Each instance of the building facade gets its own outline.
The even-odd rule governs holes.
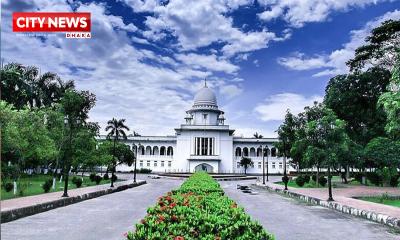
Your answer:
[[[153,172],[193,172],[201,170],[216,173],[243,173],[244,169],[239,163],[242,157],[250,157],[255,165],[247,169],[247,173],[262,173],[262,167],[263,157],[270,173],[283,173],[283,159],[278,156],[277,149],[272,145],[278,140],[275,138],[250,138],[238,137],[234,135],[234,130],[229,128],[225,123],[224,112],[218,108],[216,96],[212,90],[205,85],[195,96],[192,108],[186,112],[185,123],[175,129],[175,136],[131,136],[124,142],[136,153],[137,159],[137,169],[144,168],[152,169]],[[134,166],[121,165],[117,167],[117,171],[129,171],[133,170]],[[288,171],[293,170],[287,163]]]

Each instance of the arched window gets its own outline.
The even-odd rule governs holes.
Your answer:
[[[260,147],[258,148],[257,149],[257,157],[262,157],[262,148]]]
[[[160,155],[166,155],[166,150],[165,146],[161,146],[163,147],[160,147]]]
[[[250,150],[250,157],[255,157],[256,156],[256,152],[254,147],[251,147]]]
[[[266,157],[270,156],[270,149],[269,148],[265,148],[264,151],[264,157]]]
[[[244,157],[248,157],[249,155],[249,151],[247,147],[244,147],[243,150],[243,155]]]
[[[139,149],[139,155],[145,155],[145,153],[144,146],[140,146]]]
[[[152,151],[150,146],[147,146],[146,148],[145,155],[152,155]]]
[[[171,146],[170,145],[167,149],[167,155],[169,156],[173,156],[173,147]]]
[[[277,156],[277,152],[276,148],[272,148],[271,151],[271,157],[276,157]]]
[[[153,149],[153,155],[159,155],[159,150],[158,146],[154,146]]]
[[[239,147],[237,147],[235,151],[235,156],[241,156],[242,154],[241,148]]]

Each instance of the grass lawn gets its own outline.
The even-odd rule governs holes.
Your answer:
[[[18,189],[25,188],[22,196],[18,192],[15,196],[12,189],[10,192],[6,192],[3,186],[1,188],[1,194],[0,199],[3,200],[14,198],[36,195],[45,193],[42,186],[47,179],[52,179],[52,175],[48,175],[40,174],[42,175],[22,176],[17,184],[18,184]],[[84,187],[93,186],[97,183],[90,181],[89,177],[83,176],[83,182],[81,188]],[[58,179],[56,182],[56,190],[51,189],[50,192],[54,192],[63,191],[64,187],[64,182],[60,183]],[[71,182],[73,176],[70,176],[69,179],[68,189],[75,189],[76,185]],[[110,180],[101,180],[100,184],[110,183]],[[76,177],[81,177],[80,175]]]
[[[375,197],[361,197],[356,199],[358,199],[371,202],[378,203],[382,204],[387,205],[398,207],[400,208],[400,199],[386,199],[379,196]]]

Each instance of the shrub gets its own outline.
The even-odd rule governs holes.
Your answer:
[[[152,172],[152,170],[150,169],[145,168],[141,168],[140,170],[139,168],[139,173],[142,173],[147,174]]]
[[[136,232],[128,232],[126,236],[128,240],[147,239],[252,239],[267,240],[274,239],[273,235],[267,233],[259,223],[251,220],[249,216],[245,213],[243,208],[237,206],[235,202],[224,195],[222,190],[217,182],[210,177],[207,173],[202,172],[193,174],[188,180],[184,182],[180,188],[168,193],[164,196],[160,197],[156,206],[148,208],[146,217],[136,224]]]
[[[314,182],[316,182],[317,176],[316,175],[312,175],[312,177],[311,177]]]
[[[43,183],[42,187],[45,193],[48,193],[50,190],[52,186],[52,180],[50,179],[48,180],[46,180],[44,184]]]
[[[95,173],[91,173],[89,176],[89,177],[92,182],[96,182],[95,181],[96,174]]]
[[[319,177],[319,181],[318,179],[319,184],[323,187],[325,186],[327,182],[327,178],[322,175],[320,176]]]
[[[11,192],[9,191],[13,190],[14,185],[12,184],[14,183],[8,182],[6,183],[5,183],[4,187],[6,192]]]
[[[377,173],[373,172],[369,172],[365,174],[367,175],[366,176],[369,181],[373,184],[377,186],[379,186],[381,183],[381,179],[380,177]]]
[[[109,180],[109,175],[107,173],[103,175],[103,179],[105,180]]]
[[[94,181],[95,181],[97,185],[101,182],[102,178],[101,176],[97,175],[94,177]]]
[[[80,188],[81,187],[83,182],[82,179],[82,178],[73,177],[72,182],[73,183],[75,184],[77,188]]]
[[[118,178],[114,173],[112,176],[112,181],[115,182],[119,179]]]
[[[359,172],[358,172],[354,174],[354,179],[360,183],[362,183],[362,180],[363,174]]]
[[[304,180],[305,183],[309,183],[310,181],[310,177],[311,179],[310,175],[305,175],[303,176]]]
[[[303,187],[305,183],[305,177],[301,175],[299,175],[295,180],[296,184],[301,187]]]
[[[393,187],[397,187],[399,184],[399,179],[400,175],[395,175],[397,176],[392,176],[391,180],[390,181],[390,186]]]

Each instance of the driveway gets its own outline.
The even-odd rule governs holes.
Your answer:
[[[243,192],[237,189],[237,184],[249,185],[255,181],[243,181],[235,182],[221,182],[221,185],[228,196],[245,208],[246,212],[261,223],[267,230],[275,235],[277,239],[290,240],[297,240],[301,239],[310,240],[330,239],[335,240],[353,240],[357,239],[370,240],[389,240],[400,239],[400,236],[392,232],[393,230],[388,227],[359,218],[337,212],[333,210],[317,206],[308,205],[302,202],[281,196],[277,194],[262,190],[256,195],[251,195]]]
[[[157,198],[174,188],[178,187],[182,182],[181,180],[155,179],[143,178],[143,174],[140,179],[146,180],[148,184],[123,191],[107,195],[38,214],[7,223],[1,225],[1,240],[8,240],[77,240],[97,240],[101,239],[114,240],[124,239],[123,234],[128,231],[133,229],[134,224],[144,217],[149,206],[156,204]]]

